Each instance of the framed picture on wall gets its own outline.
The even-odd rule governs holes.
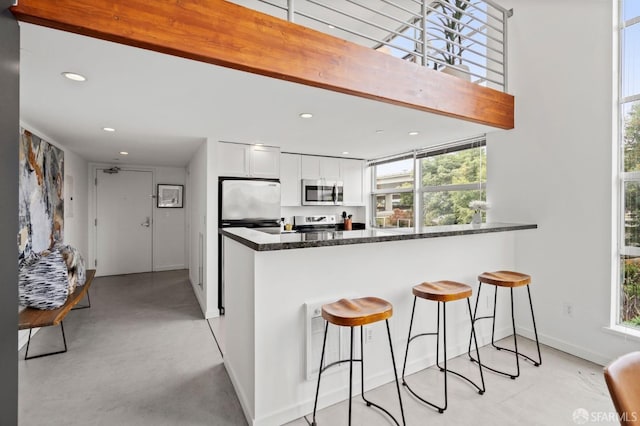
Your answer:
[[[183,208],[183,193],[184,185],[158,184],[157,197],[157,208]]]

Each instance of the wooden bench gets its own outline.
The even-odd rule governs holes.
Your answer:
[[[43,310],[31,308],[26,308],[19,313],[19,317],[18,330],[29,329],[29,336],[25,356],[25,360],[67,352],[67,348],[63,325],[63,321],[66,316],[71,310],[82,309],[91,307],[89,292],[89,287],[91,286],[96,270],[92,269],[86,271],[86,281],[84,285],[77,287],[75,291],[68,297],[64,305],[56,309],[50,310]],[[47,353],[29,357],[28,354],[31,337],[31,332],[33,328],[46,327],[60,325],[64,345],[64,349],[59,351]],[[87,297],[88,305],[74,308],[86,295]]]

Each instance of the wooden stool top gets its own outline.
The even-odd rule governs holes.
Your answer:
[[[453,281],[443,280],[445,281],[425,282],[413,287],[413,292],[414,296],[430,300],[441,302],[445,302],[468,298],[472,295],[472,288],[468,285]]]
[[[484,272],[478,276],[478,280],[483,283],[506,287],[517,287],[530,284],[531,280],[530,276],[522,273],[511,271],[497,271],[493,272]]]
[[[342,299],[330,304],[326,304],[322,306],[322,317],[330,323],[341,326],[347,326],[351,327],[364,325],[388,319],[392,316],[393,310],[392,305],[385,300],[374,297],[366,297],[355,299]]]

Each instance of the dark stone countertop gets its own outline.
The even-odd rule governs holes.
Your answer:
[[[486,223],[479,225],[452,225],[429,227],[417,232],[412,228],[374,229],[346,231],[271,234],[254,229],[246,228],[220,228],[219,233],[240,243],[256,251],[269,251],[332,246],[408,240],[430,238],[456,236],[533,229],[537,229],[537,224],[493,223]]]

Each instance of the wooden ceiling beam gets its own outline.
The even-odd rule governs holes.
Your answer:
[[[305,27],[222,0],[19,0],[19,4],[11,9],[15,16],[22,21],[110,41],[316,87],[505,129],[514,127],[514,99],[511,95],[471,83]]]

